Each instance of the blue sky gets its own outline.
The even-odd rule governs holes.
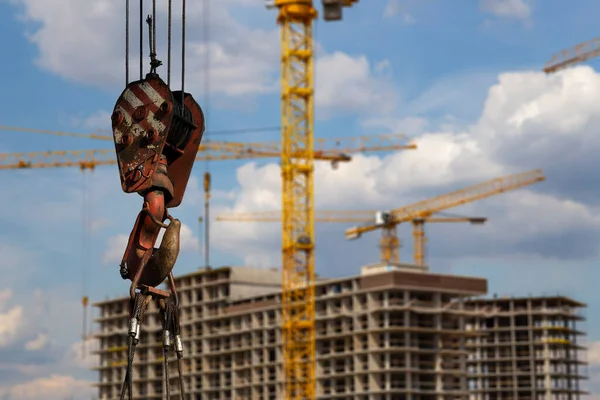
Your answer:
[[[353,163],[334,171],[322,164],[317,167],[317,207],[324,209],[388,209],[509,173],[543,167],[548,179],[544,183],[450,211],[490,217],[484,227],[445,224],[429,228],[431,270],[489,277],[490,293],[522,295],[560,292],[589,303],[589,342],[600,340],[600,322],[593,318],[600,302],[595,294],[599,259],[600,219],[595,158],[600,146],[595,134],[600,115],[594,101],[600,98],[600,75],[595,71],[597,60],[548,78],[539,71],[553,53],[596,36],[598,2],[580,0],[577,7],[568,7],[565,2],[490,0],[455,2],[437,0],[421,1],[362,1],[345,11],[342,23],[317,22],[316,136],[329,138],[403,131],[417,142],[420,150],[355,157]],[[27,398],[24,387],[47,388],[52,379],[72,388],[96,377],[62,355],[72,353],[80,335],[82,291],[94,300],[125,294],[128,286],[117,273],[123,235],[128,235],[141,205],[139,196],[122,194],[115,167],[102,167],[84,175],[76,168],[2,171],[3,195],[0,199],[0,252],[5,260],[0,296],[0,321],[19,320],[10,343],[0,343],[0,363],[0,394],[9,390],[14,399]],[[99,0],[90,8],[75,0],[0,0],[0,24],[3,28],[2,49],[12,57],[1,64],[0,125],[88,133],[99,129],[110,130],[109,114],[123,86],[123,17],[119,0]],[[206,52],[201,1],[190,7],[187,87],[204,107],[207,117],[207,140],[254,141],[280,140],[278,131],[240,134],[218,134],[223,130],[270,127],[280,125],[278,45],[279,40],[274,11],[265,10],[260,0],[226,0],[211,2],[209,95],[205,89]],[[213,175],[213,215],[223,211],[275,210],[279,208],[277,160],[196,163],[183,206],[171,212],[189,227],[176,272],[187,273],[201,265],[203,232],[197,220],[203,209],[202,174],[208,169]],[[213,222],[211,264],[278,266],[278,224],[228,224]],[[378,261],[377,233],[368,234],[359,241],[348,242],[343,238],[344,225],[320,225],[317,230],[317,268],[320,275],[338,276],[357,273],[361,264]],[[110,142],[5,131],[0,131],[0,153],[72,149],[112,148]],[[410,260],[412,246],[408,227],[401,227],[402,259]],[[84,191],[89,199],[85,216],[92,222],[86,227],[83,222]],[[23,350],[33,339],[40,343],[39,350]]]

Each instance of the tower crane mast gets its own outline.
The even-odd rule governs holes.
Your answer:
[[[276,0],[268,6],[278,9],[277,21],[281,28],[281,59],[282,141],[281,166],[282,182],[282,323],[284,378],[284,399],[289,400],[315,400],[315,314],[314,283],[315,279],[314,262],[314,154],[313,150],[314,66],[313,21],[319,16],[312,0]],[[359,0],[322,0],[324,20],[329,21],[341,20],[343,7],[350,6]]]

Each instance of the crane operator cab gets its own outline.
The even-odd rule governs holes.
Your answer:
[[[374,223],[377,225],[385,225],[389,224],[392,218],[392,216],[391,212],[387,211],[379,211],[375,213]]]

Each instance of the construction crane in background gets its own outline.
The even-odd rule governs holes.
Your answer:
[[[381,261],[385,263],[399,263],[399,242],[397,228],[400,223],[411,222],[413,227],[414,264],[419,265],[425,265],[425,247],[427,242],[424,227],[425,222],[468,222],[472,224],[481,224],[485,222],[486,218],[470,218],[466,217],[444,218],[438,218],[432,216],[446,210],[512,190],[527,186],[545,180],[542,170],[533,170],[487,181],[482,183],[396,209],[391,211],[320,211],[315,213],[315,221],[322,222],[359,222],[368,224],[346,229],[346,238],[351,240],[360,238],[363,233],[381,229],[382,235],[380,243],[381,253]],[[257,213],[231,214],[221,214],[216,217],[217,221],[250,221],[271,222],[280,221],[281,213],[277,212],[261,212]]]
[[[82,169],[93,169],[98,166],[117,164],[113,149],[101,149],[99,150],[68,150],[41,152],[11,153],[0,153],[0,170],[7,169],[40,168],[69,167],[78,167]],[[408,138],[401,134],[387,134],[381,135],[352,137],[332,139],[320,139],[314,142],[314,159],[332,162],[333,168],[337,167],[338,163],[351,161],[350,154],[375,151],[390,151],[408,149],[416,149],[416,145],[408,142]],[[200,145],[196,160],[233,160],[280,157],[281,153],[281,142],[262,142],[248,143],[212,141]],[[112,141],[112,136],[107,138]]]
[[[600,55],[600,36],[593,39],[579,44],[571,48],[567,49],[555,54],[546,64],[543,70],[545,73],[550,74],[596,57]]]
[[[397,232],[397,226],[404,222],[414,221],[415,230],[414,234],[420,244],[421,248],[417,250],[415,256],[417,263],[422,263],[422,259],[424,244],[424,220],[432,215],[446,210],[512,190],[546,180],[541,169],[527,172],[519,173],[491,180],[443,195],[415,203],[411,205],[387,212],[377,213],[374,222],[366,225],[351,228],[346,231],[346,239],[357,239],[363,234],[378,229],[382,229],[383,233],[381,242],[382,250],[386,255],[386,261],[394,263],[399,261],[397,250],[398,237]]]
[[[113,149],[81,150],[14,153],[0,153],[0,170],[38,168],[79,167],[82,171],[94,169],[98,166],[109,165],[116,165],[116,159]],[[408,149],[416,149],[416,145],[408,142],[408,138],[402,134],[386,134],[380,135],[350,137],[334,139],[317,139],[314,143],[314,159],[331,162],[333,168],[337,167],[338,163],[351,161],[350,154],[375,151],[390,151]],[[280,157],[281,153],[281,142],[263,142],[249,143],[214,141],[200,144],[196,160],[235,160]],[[14,127],[0,126],[0,130],[6,130],[103,140],[113,141],[112,136],[97,134],[86,134]],[[209,265],[209,235],[208,214],[205,215],[205,263]],[[204,176],[205,200],[205,213],[209,212],[208,208],[210,184],[210,175],[206,172]],[[87,336],[87,309],[89,301],[87,296],[83,296],[82,305],[84,310],[83,337]]]
[[[427,239],[422,229],[423,223],[446,223],[467,222],[473,224],[482,224],[486,222],[488,218],[476,217],[434,217],[430,217],[412,220],[413,228],[413,248],[414,264],[419,265],[425,265],[425,246]],[[382,212],[370,211],[323,211],[317,210],[315,213],[315,222],[356,223],[365,223],[372,222],[377,215]],[[226,222],[281,222],[281,212],[259,212],[257,213],[247,213],[221,214],[216,217],[216,221]],[[381,261],[389,264],[394,257],[389,254],[392,247],[395,259],[399,260],[399,254],[400,244],[399,240],[389,239],[385,236],[386,232],[384,229],[384,236],[381,243],[385,242],[387,246],[381,246]]]
[[[203,187],[205,195],[204,225],[205,229],[204,236],[205,241],[204,245],[205,267],[206,268],[210,267],[210,213],[210,203],[211,181],[211,174],[205,171],[203,181]],[[202,221],[202,217],[200,217],[199,221]]]
[[[312,400],[316,399],[315,362],[315,314],[314,283],[315,279],[314,260],[314,157],[313,146],[314,110],[314,62],[313,21],[319,16],[312,0],[273,0],[266,7],[278,9],[277,23],[281,26],[281,70],[282,128],[281,135],[282,215],[282,321],[284,380],[284,400]],[[322,0],[324,21],[337,21],[342,19],[342,9],[353,5],[359,0]]]

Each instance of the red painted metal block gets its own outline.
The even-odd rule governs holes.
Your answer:
[[[184,103],[187,108],[191,113],[192,121],[195,126],[191,132],[184,146],[180,146],[181,151],[178,157],[172,157],[168,158],[168,165],[169,177],[173,185],[173,197],[167,204],[167,208],[174,208],[181,204],[194,163],[205,128],[205,124],[204,115],[201,107],[195,100],[191,94],[186,93]],[[177,99],[181,98],[181,92],[174,92],[173,96]]]
[[[112,124],[113,134],[122,187],[125,193],[140,192],[148,189],[152,186],[153,178],[169,132],[173,118],[173,96],[167,84],[158,76],[150,76],[143,80],[129,83],[116,103],[112,116]]]

